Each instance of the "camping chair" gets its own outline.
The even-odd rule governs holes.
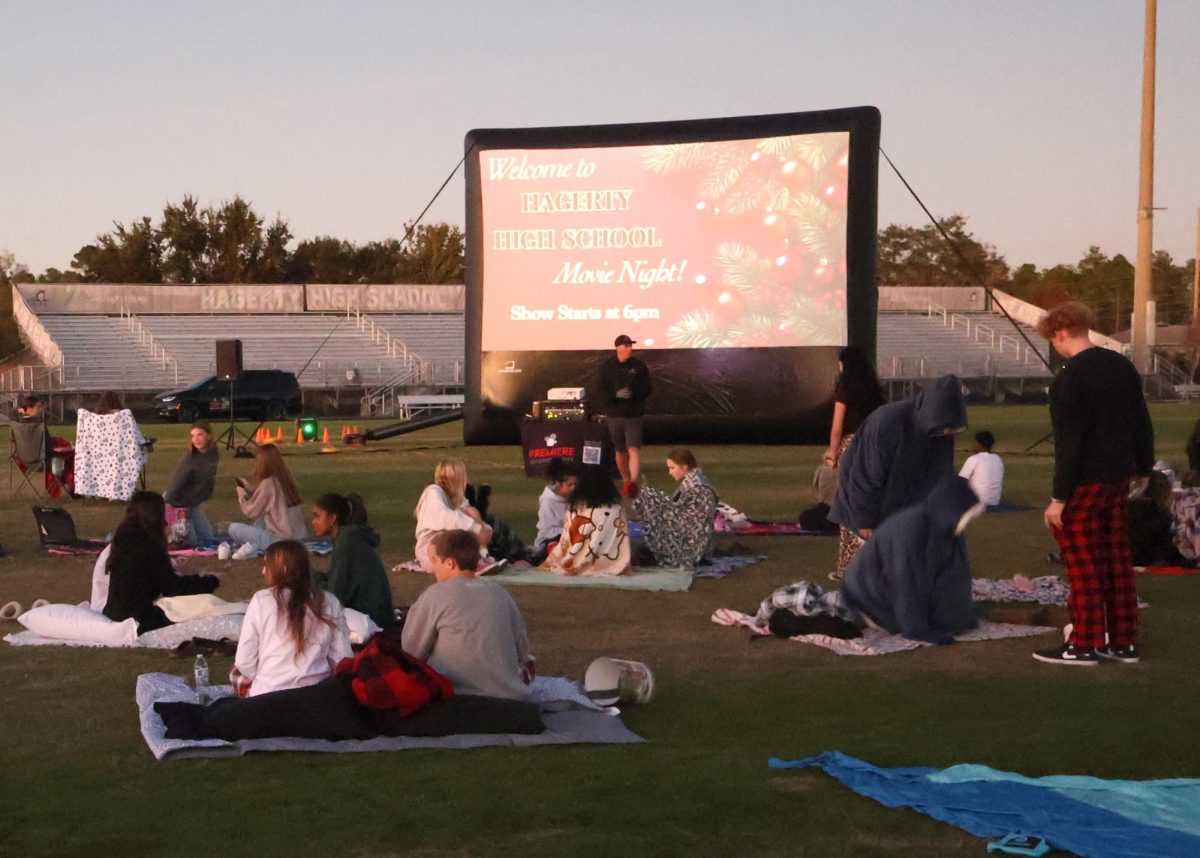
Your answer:
[[[58,497],[63,492],[63,485],[48,464],[46,426],[42,421],[30,422],[10,422],[11,442],[9,477],[11,495],[16,495],[27,485],[39,497]],[[20,472],[22,483],[14,488],[13,470]],[[39,475],[43,478],[41,488],[33,479]]]
[[[76,553],[100,553],[107,545],[106,541],[80,539],[77,534],[72,516],[67,510],[60,507],[45,507],[33,506],[32,510],[38,526],[40,543],[43,548]]]

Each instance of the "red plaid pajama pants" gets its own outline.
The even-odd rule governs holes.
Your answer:
[[[1104,645],[1106,631],[1113,646],[1136,645],[1138,625],[1136,590],[1129,545],[1127,519],[1128,481],[1117,483],[1091,483],[1075,487],[1062,512],[1063,527],[1054,534],[1060,546],[1069,584],[1068,610],[1073,627],[1070,641],[1080,647],[1094,649]]]

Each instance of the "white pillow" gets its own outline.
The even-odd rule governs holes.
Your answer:
[[[211,594],[194,594],[177,596],[161,597],[155,601],[155,605],[160,608],[173,624],[189,620],[228,614],[245,614],[248,606],[246,602],[229,602]]]
[[[382,629],[366,614],[351,608],[343,608],[344,616],[348,629],[351,644],[362,644],[372,636]]]
[[[118,623],[85,606],[61,604],[50,604],[25,612],[17,620],[30,631],[47,638],[99,643],[110,646],[131,646],[138,634],[136,620],[130,618]]]

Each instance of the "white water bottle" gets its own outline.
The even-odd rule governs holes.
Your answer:
[[[207,701],[207,690],[209,682],[209,669],[207,661],[203,653],[198,653],[194,662],[194,688],[202,703]]]

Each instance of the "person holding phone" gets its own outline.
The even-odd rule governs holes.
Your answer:
[[[233,554],[233,559],[247,559],[255,556],[275,542],[285,539],[303,540],[307,535],[301,497],[297,484],[284,463],[278,448],[271,443],[258,447],[253,487],[240,477],[235,478],[238,501],[243,514],[254,520],[254,524],[232,523],[229,529],[230,537],[241,544]]]

